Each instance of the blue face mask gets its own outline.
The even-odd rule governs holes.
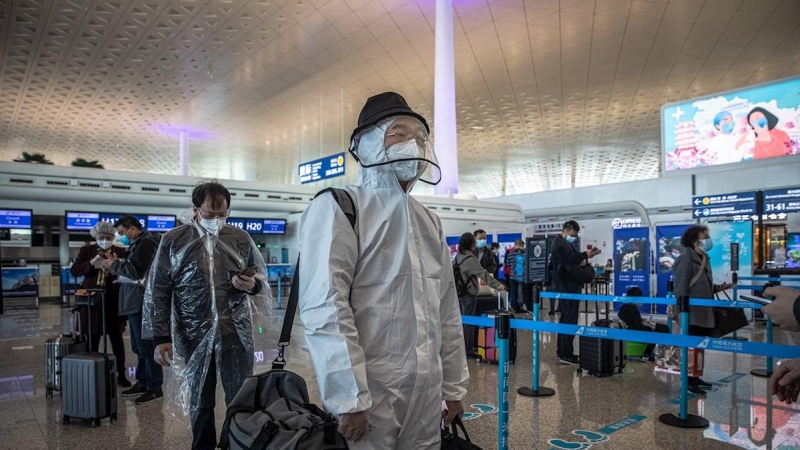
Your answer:
[[[476,241],[476,245],[478,249],[484,249],[486,246],[487,241],[485,239],[481,239]]]
[[[766,118],[765,117],[761,117],[754,122],[753,121],[753,125],[762,128],[767,128],[768,126],[768,122]]]
[[[570,244],[574,243],[577,239],[577,237],[575,236],[567,235],[565,239]]]
[[[119,238],[119,240],[121,244],[125,246],[129,246],[131,244],[131,240],[129,239],[127,235],[121,235],[117,232],[115,233]]]
[[[732,122],[728,122],[723,124],[722,125],[721,131],[726,134],[729,134],[733,132],[734,128],[734,123]]]
[[[700,240],[700,247],[703,251],[707,253],[709,251],[713,248],[713,241],[709,238],[705,239]]]

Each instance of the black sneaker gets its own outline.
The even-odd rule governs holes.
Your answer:
[[[135,400],[135,403],[138,405],[149,403],[163,398],[163,392],[150,392],[148,391]]]
[[[548,312],[548,315],[551,316],[555,316],[556,312],[551,310],[551,311]]]
[[[688,387],[688,391],[693,394],[697,396],[705,397],[707,393],[706,391],[695,385],[691,385]]]
[[[579,361],[578,357],[574,356],[564,357],[559,357],[558,360],[561,364],[568,365],[579,365]]]
[[[126,397],[130,397],[139,396],[145,393],[146,392],[146,388],[144,386],[137,383],[137,384],[133,386],[133,387],[122,392],[121,391],[121,396]]]
[[[704,388],[709,388],[713,386],[712,384],[705,381],[699,378],[698,378],[694,384],[699,387]]]
[[[118,376],[117,381],[118,386],[124,388],[131,388],[132,386],[131,382],[124,376]]]

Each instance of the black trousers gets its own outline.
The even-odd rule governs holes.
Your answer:
[[[112,350],[116,360],[116,364],[117,374],[119,378],[125,378],[125,347],[123,337],[119,330],[118,326],[115,330],[108,330],[108,339],[111,345]],[[100,343],[102,336],[92,334],[91,351],[101,351]]]
[[[580,308],[580,301],[562,300],[560,303],[561,314],[559,318],[559,323],[566,324],[577,325],[578,323]],[[558,334],[558,341],[557,356],[560,358],[568,358],[574,356],[574,335]],[[565,292],[580,293],[580,286],[575,289],[568,290]]]
[[[462,315],[475,316],[477,312],[477,301],[476,296],[469,294],[459,297],[459,302]],[[468,354],[475,348],[477,347],[477,333],[476,335],[477,327],[470,325],[464,325],[463,330],[465,345],[465,349]]]
[[[208,357],[210,359],[204,380],[199,379],[203,373],[187,374],[188,377],[196,377],[194,385],[198,385],[202,382],[201,392],[192,392],[192,416],[193,450],[214,450],[217,445],[217,435],[215,425],[216,390],[218,377],[217,368],[217,351],[220,351],[220,368],[219,373],[225,395],[226,406],[230,404],[240,389],[246,377],[252,375],[254,360],[253,350],[248,351],[237,335],[229,336],[223,334],[220,345]]]
[[[656,329],[654,330],[655,332],[664,333],[669,333],[669,329],[666,325],[660,324],[656,324]],[[644,356],[648,356],[652,355],[655,347],[655,344],[648,344],[645,350],[644,355]]]

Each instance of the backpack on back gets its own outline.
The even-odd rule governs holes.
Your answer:
[[[461,297],[468,294],[468,284],[464,280],[460,268],[460,264],[457,262],[458,258],[458,254],[453,261],[453,265],[454,277],[457,295],[459,297]]]
[[[286,364],[284,353],[290,342],[292,328],[299,300],[299,256],[278,344],[278,355],[272,365],[272,370],[246,378],[239,392],[228,407],[220,441],[219,448],[237,450],[310,450],[314,449],[331,450],[347,450],[346,440],[338,433],[338,423],[334,416],[310,402],[305,381],[298,375],[283,369]],[[329,188],[318,193],[315,197],[330,192],[356,232],[356,204],[346,190]]]

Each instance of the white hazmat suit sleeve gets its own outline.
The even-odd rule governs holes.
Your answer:
[[[442,363],[442,399],[448,401],[460,401],[466,396],[469,380],[469,374],[464,346],[463,328],[461,318],[460,306],[456,290],[453,270],[444,270],[441,286],[440,319],[441,323],[441,334],[442,338],[440,352],[440,356]],[[447,268],[452,266],[450,251],[443,234],[441,222],[438,216],[433,215],[441,235],[442,249],[442,267]]]
[[[299,309],[309,347],[314,350],[311,354],[324,406],[331,413],[337,415],[368,410],[372,405],[372,400],[368,389],[365,356],[359,341],[359,337],[350,303],[350,291],[358,256],[358,242],[354,230],[332,195],[322,195],[313,201],[302,216],[300,228],[300,262]]]

